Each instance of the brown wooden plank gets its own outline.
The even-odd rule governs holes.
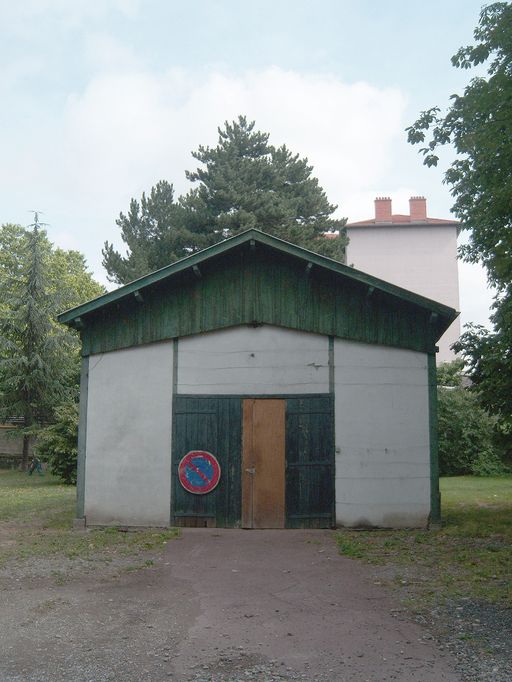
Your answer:
[[[242,491],[242,526],[248,528],[284,528],[285,522],[285,421],[286,401],[270,399],[244,400]]]

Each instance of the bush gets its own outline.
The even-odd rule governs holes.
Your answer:
[[[59,477],[64,482],[70,484],[76,484],[79,411],[78,405],[73,402],[62,404],[55,412],[56,418],[55,423],[41,430],[38,437],[36,448],[36,452],[39,458],[48,464],[51,472]]]
[[[439,449],[439,467],[441,475],[494,475],[503,473],[504,468],[496,442],[496,420],[492,417],[480,406],[477,396],[465,388],[456,388],[438,387],[438,427]]]

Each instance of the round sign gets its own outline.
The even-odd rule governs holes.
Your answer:
[[[205,494],[211,492],[219,483],[221,472],[220,466],[215,456],[206,451],[198,450],[188,452],[179,463],[178,472],[180,482],[184,489],[195,494]]]

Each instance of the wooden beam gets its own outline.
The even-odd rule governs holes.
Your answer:
[[[144,303],[144,299],[140,291],[139,290],[135,290],[134,293],[135,300],[139,303]]]

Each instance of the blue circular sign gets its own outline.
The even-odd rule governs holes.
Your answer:
[[[205,494],[211,492],[219,483],[221,472],[220,466],[216,457],[207,451],[198,450],[188,452],[181,460],[178,467],[178,474],[180,482],[184,489],[194,494]]]

